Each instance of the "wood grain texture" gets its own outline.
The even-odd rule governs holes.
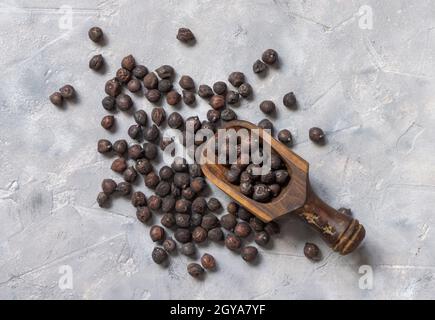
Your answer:
[[[223,165],[214,163],[214,155],[208,155],[203,151],[202,156],[202,169],[207,179],[214,184],[241,205],[264,222],[270,221],[288,213],[294,213],[300,217],[320,234],[325,242],[334,250],[346,255],[358,247],[365,235],[364,227],[356,220],[335,210],[322,201],[311,189],[308,176],[309,166],[307,162],[284,145],[269,135],[267,131],[263,130],[251,123],[246,121],[235,120],[227,123],[224,128],[238,130],[242,128],[250,130],[259,128],[259,137],[264,141],[270,141],[272,150],[281,156],[291,176],[289,183],[282,189],[280,194],[267,203],[261,203],[245,196],[239,190],[239,186],[226,182],[225,173],[228,169]]]

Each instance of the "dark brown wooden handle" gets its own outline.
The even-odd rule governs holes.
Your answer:
[[[297,214],[312,227],[319,232],[324,240],[334,251],[338,251],[340,254],[345,255],[355,250],[365,237],[365,229],[357,220],[345,214],[339,212],[332,208],[324,202],[308,187],[307,199],[305,205],[301,208],[297,210]]]

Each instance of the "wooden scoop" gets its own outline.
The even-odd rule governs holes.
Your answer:
[[[250,130],[259,129],[259,138],[270,136],[271,147],[284,161],[291,176],[289,183],[281,191],[279,195],[267,203],[261,203],[247,197],[240,192],[238,186],[227,182],[224,174],[228,169],[223,165],[215,163],[208,158],[204,149],[202,156],[202,171],[209,180],[245,208],[264,222],[268,222],[290,212],[296,214],[312,227],[319,232],[324,240],[333,250],[345,255],[355,250],[365,237],[365,229],[356,219],[341,213],[332,208],[320,199],[313,191],[310,186],[308,173],[309,165],[306,161],[293,152],[289,148],[272,137],[268,133],[250,122],[236,120],[227,123],[224,128],[237,130],[243,128]]]

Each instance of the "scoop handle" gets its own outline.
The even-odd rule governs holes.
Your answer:
[[[306,202],[300,209],[296,210],[296,213],[307,223],[318,232],[319,232],[323,239],[333,250],[338,252],[343,255],[348,254],[355,250],[365,237],[365,230],[358,220],[354,219],[348,215],[339,212],[332,208],[318,197],[312,190],[310,186],[308,186]]]

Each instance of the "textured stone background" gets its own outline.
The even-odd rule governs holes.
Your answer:
[[[247,298],[252,299],[353,298],[433,298],[435,291],[434,269],[435,145],[434,79],[435,75],[435,7],[432,1],[312,1],[308,0],[180,1],[60,1],[2,0],[0,4],[0,50],[2,77],[0,94],[0,298],[59,299],[121,298],[144,299],[177,298]],[[126,200],[117,200],[109,210],[99,209],[94,200],[102,178],[116,175],[109,170],[110,160],[96,153],[96,140],[109,135],[98,125],[104,112],[100,105],[104,81],[114,73],[121,58],[130,53],[151,69],[165,63],[172,64],[180,74],[189,74],[200,84],[225,79],[232,70],[244,70],[255,89],[255,100],[243,104],[236,110],[240,117],[256,121],[263,117],[257,106],[262,99],[270,98],[278,101],[279,115],[274,121],[276,128],[291,128],[296,140],[294,150],[310,162],[312,182],[317,193],[335,207],[349,206],[366,227],[368,236],[364,244],[357,252],[345,257],[330,252],[316,235],[294,217],[281,218],[282,232],[268,249],[262,250],[259,265],[249,266],[236,255],[214,244],[199,249],[215,254],[219,264],[218,272],[208,273],[205,282],[194,281],[184,271],[190,259],[180,256],[172,257],[170,267],[165,269],[152,263],[150,255],[153,245],[148,238],[148,228],[137,221],[133,209]],[[262,80],[251,72],[252,63],[269,47],[277,49],[281,57],[281,65]],[[48,95],[65,83],[72,83],[79,93],[79,100],[60,111],[48,102]],[[324,255],[323,262],[312,264],[302,256],[304,241],[313,241],[321,245]],[[307,129],[315,125],[325,128],[329,144],[320,148],[307,140]],[[175,40],[176,29],[189,26],[199,39],[195,47],[185,47]],[[358,268],[364,264],[372,266],[374,273],[373,290],[360,290]],[[58,285],[59,268],[65,264],[73,268],[74,290],[61,290]],[[101,48],[87,39],[87,30],[94,25],[102,26],[108,38],[107,44]],[[87,66],[89,58],[100,51],[109,63],[104,75],[92,72]],[[369,4],[373,10],[373,30],[360,30],[358,9]],[[287,111],[281,104],[281,95],[291,90],[295,92],[301,105],[298,111]],[[59,27],[61,5],[73,6],[73,29],[66,30]],[[183,115],[205,115],[208,106],[202,101],[194,108],[182,106]],[[109,139],[123,136],[132,119],[119,113],[120,128]],[[136,106],[149,111],[152,106],[142,98],[136,97]],[[216,191],[223,201],[229,201],[222,193]]]

